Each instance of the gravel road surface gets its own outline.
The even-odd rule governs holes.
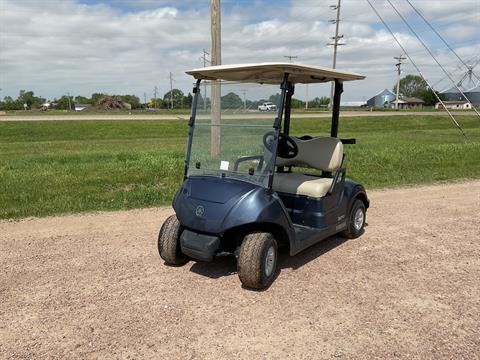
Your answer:
[[[462,183],[370,192],[372,208],[368,211],[366,232],[360,239],[347,241],[335,236],[292,258],[281,255],[281,271],[269,290],[259,292],[242,289],[237,277],[234,258],[223,258],[209,264],[191,263],[179,268],[166,267],[156,252],[156,236],[161,223],[172,211],[168,208],[87,214],[0,222],[0,358],[63,358],[248,359],[390,359],[397,358],[436,359],[479,359],[480,349],[480,180]]]

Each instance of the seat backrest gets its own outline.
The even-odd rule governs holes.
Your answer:
[[[343,159],[343,144],[338,138],[330,137],[318,137],[307,140],[301,140],[295,137],[291,137],[298,147],[298,153],[294,158],[288,159],[277,156],[276,163],[277,166],[284,166],[297,165],[306,166],[329,172],[335,171],[341,167]]]

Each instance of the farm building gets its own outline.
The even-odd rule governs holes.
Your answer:
[[[457,88],[457,87],[453,86],[453,87],[447,89],[443,91],[441,91],[441,93],[444,97],[446,101],[464,101],[465,99]],[[463,88],[460,84],[458,87],[461,91],[465,93],[467,92],[467,89]]]
[[[459,88],[465,95],[472,104],[480,105],[480,83],[474,87],[469,89],[465,89],[464,87],[460,85]],[[464,97],[456,87],[452,87],[441,92],[447,101],[465,101]]]
[[[471,109],[471,103],[467,101],[463,100],[464,101],[443,101],[444,104],[447,109]],[[435,109],[442,109],[443,107],[441,103],[439,102],[435,104]]]
[[[416,109],[423,108],[424,102],[423,100],[415,97],[400,97],[398,103],[398,109]],[[390,106],[391,108],[395,108],[396,101],[394,98],[391,102],[390,100]]]
[[[384,90],[371,98],[367,101],[367,106],[370,107],[381,108],[388,107],[390,102],[395,99],[395,94],[391,91],[387,89],[384,89]]]
[[[475,105],[480,106],[480,82],[477,86],[468,90],[465,95],[466,95],[470,102]]]

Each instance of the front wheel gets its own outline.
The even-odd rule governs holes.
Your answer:
[[[241,246],[237,265],[238,275],[243,285],[250,288],[259,289],[267,288],[274,280],[277,270],[278,248],[277,243],[272,234],[263,232],[257,232],[246,235]]]
[[[341,235],[348,238],[353,239],[357,238],[363,234],[366,218],[366,209],[364,204],[360,199],[356,199],[352,205],[350,211],[348,215],[347,226],[347,230],[343,231]]]
[[[167,265],[177,265],[175,266],[183,265],[189,261],[181,252],[179,239],[181,232],[181,226],[176,216],[177,215],[172,215],[168,217],[162,226],[158,238],[158,250],[161,257]]]

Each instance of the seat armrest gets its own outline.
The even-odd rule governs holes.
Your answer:
[[[338,188],[338,187],[342,186],[345,180],[346,174],[346,168],[341,168],[337,169],[333,178],[333,180],[329,190],[328,191],[327,195],[334,193]]]

